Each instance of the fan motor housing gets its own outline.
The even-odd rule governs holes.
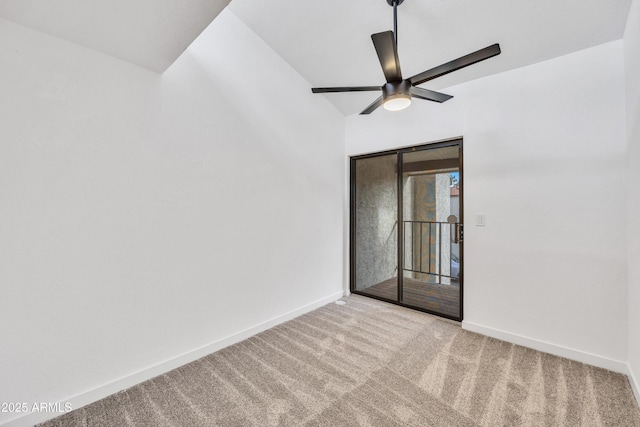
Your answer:
[[[390,99],[395,97],[401,94],[406,95],[410,95],[410,89],[412,85],[409,80],[404,80],[397,82],[389,82],[382,86],[383,99]]]

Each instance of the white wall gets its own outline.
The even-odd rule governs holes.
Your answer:
[[[628,302],[629,306],[629,368],[637,399],[640,403],[640,266],[638,262],[640,258],[640,95],[640,0],[633,1],[624,37],[627,105],[626,103],[627,121],[628,163],[628,180],[627,184],[628,206],[628,250],[629,268],[628,272],[629,290]]]
[[[3,329],[0,350],[0,402],[57,402],[79,395],[98,387],[93,399],[110,390],[108,384],[123,378],[142,379],[146,374],[130,375],[294,311],[340,296],[343,288],[344,119],[324,98],[312,95],[308,83],[231,13],[226,10],[163,76],[5,21],[0,21],[0,295],[0,323]],[[0,413],[0,423],[20,415]]]
[[[464,327],[519,343],[620,371],[626,371],[627,349],[627,274],[625,238],[625,164],[623,42],[617,41],[530,66],[459,85],[448,90],[455,98],[443,105],[415,100],[410,108],[399,113],[390,113],[381,109],[368,116],[347,117],[347,154],[358,154],[459,136],[464,136],[465,281],[464,296]],[[486,213],[486,227],[473,227],[475,213]],[[510,55],[506,46],[501,54]]]

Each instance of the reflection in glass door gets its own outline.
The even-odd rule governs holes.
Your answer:
[[[462,140],[399,150],[391,153],[354,157],[351,161],[351,291],[458,320],[462,320],[462,191],[461,156]]]

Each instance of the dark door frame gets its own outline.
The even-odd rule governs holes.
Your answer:
[[[403,274],[401,266],[404,266],[403,260],[404,236],[404,227],[397,226],[397,235],[398,295],[397,301],[364,293],[355,289],[356,280],[355,263],[355,241],[356,219],[355,205],[356,197],[356,183],[355,164],[357,160],[394,154],[397,156],[397,216],[398,225],[403,223],[403,185],[402,181],[403,173],[403,154],[419,151],[455,146],[459,147],[459,177],[460,193],[459,197],[460,209],[460,215],[459,224],[464,225],[463,194],[464,190],[463,157],[463,137],[459,137],[442,141],[360,155],[350,156],[350,176],[349,249],[349,268],[350,292],[431,314],[457,321],[463,321],[464,271],[464,238],[460,242],[460,286],[459,317],[450,316],[445,314],[432,311],[427,309],[406,304],[402,302],[403,288]]]

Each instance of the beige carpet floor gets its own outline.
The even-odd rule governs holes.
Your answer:
[[[352,294],[345,305],[330,304],[163,375],[42,424],[46,426],[375,426],[640,426],[640,414],[626,376],[539,352],[462,330],[457,324],[422,313]]]

